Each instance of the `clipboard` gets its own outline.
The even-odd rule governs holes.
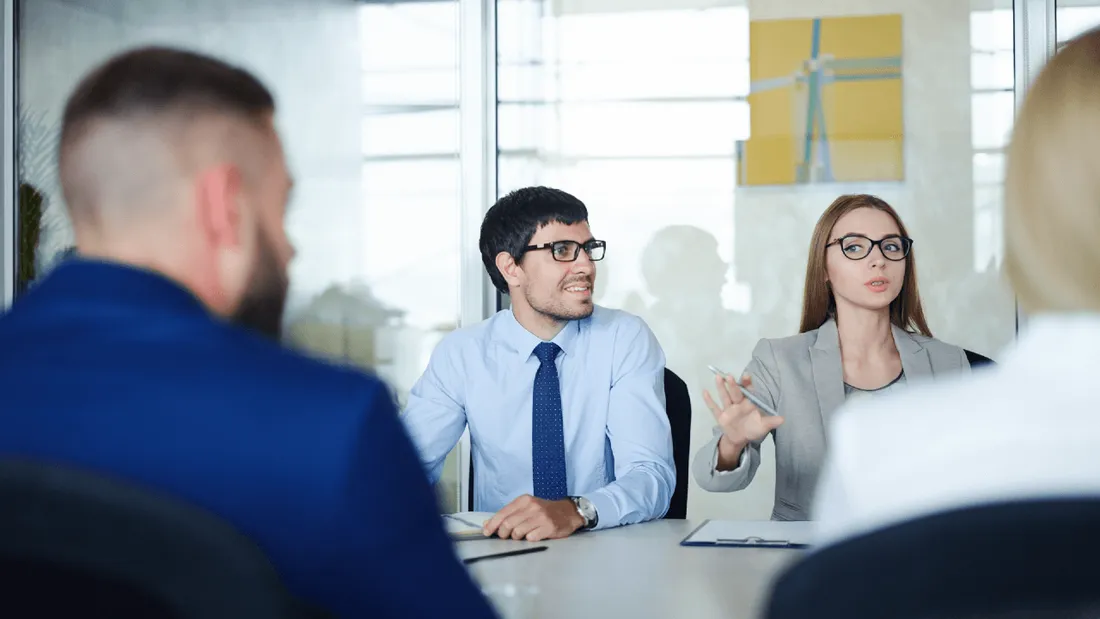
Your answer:
[[[452,541],[460,541],[493,539],[483,534],[483,525],[495,515],[490,512],[462,512],[454,514],[442,514],[444,527]]]
[[[812,522],[755,521],[709,520],[708,518],[679,543],[683,547],[739,547],[762,548],[801,549],[813,546],[814,527]]]

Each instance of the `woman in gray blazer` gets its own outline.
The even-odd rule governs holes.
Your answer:
[[[692,469],[701,488],[715,492],[733,492],[749,486],[760,463],[760,444],[769,433],[775,438],[776,482],[772,520],[806,520],[826,448],[826,431],[832,414],[846,399],[877,396],[904,388],[906,384],[970,369],[963,349],[933,339],[922,311],[911,247],[913,243],[895,209],[877,197],[861,194],[840,196],[824,211],[813,232],[806,273],[800,334],[784,338],[760,340],[741,381],[780,415],[768,416],[745,398],[730,377],[717,378],[718,402],[707,392],[703,397],[718,423],[712,439],[695,455]]]

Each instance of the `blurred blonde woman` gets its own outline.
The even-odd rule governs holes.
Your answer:
[[[975,504],[1022,498],[1100,495],[1100,305],[1100,104],[1100,32],[1094,30],[1072,41],[1043,68],[1019,113],[1008,153],[1004,227],[1007,275],[1028,318],[1015,346],[996,369],[956,381],[902,394],[881,406],[861,403],[836,416],[829,441],[830,450],[815,508],[823,542],[930,513]]]
[[[875,398],[904,389],[910,383],[970,370],[963,349],[933,339],[922,309],[912,251],[913,242],[896,211],[882,199],[869,195],[844,195],[835,200],[821,216],[812,235],[806,273],[800,334],[791,337],[760,340],[741,381],[780,416],[767,416],[743,395],[730,378],[716,380],[718,399],[705,392],[704,399],[718,422],[712,439],[694,456],[693,473],[701,488],[716,492],[732,492],[748,487],[760,465],[760,443],[771,432],[775,438],[776,482],[773,520],[808,520],[813,492],[825,454],[827,426],[835,410],[847,401],[868,397],[875,408]]]

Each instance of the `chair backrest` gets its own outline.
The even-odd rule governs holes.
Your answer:
[[[867,617],[894,619],[1045,617],[1100,616],[1100,587],[1096,583],[1097,563],[1100,552],[1100,498],[1025,501],[982,505],[931,515],[892,526],[815,550],[776,579],[768,604],[767,619],[817,619]]]
[[[198,508],[122,482],[72,468],[19,460],[0,461],[0,602],[6,608],[33,609],[32,616],[200,619],[253,617],[266,619],[298,616],[303,609],[287,595],[270,563],[254,544],[218,518]]]
[[[671,430],[674,463],[676,467],[676,483],[669,509],[665,516],[666,519],[684,519],[687,515],[687,504],[689,481],[690,440],[691,426],[691,407],[690,394],[686,383],[672,371],[666,368],[664,378],[666,409]]]
[[[966,356],[969,364],[972,369],[979,368],[983,366],[994,366],[997,364],[991,359],[978,353],[968,350],[964,350]]]

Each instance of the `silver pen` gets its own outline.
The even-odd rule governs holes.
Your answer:
[[[476,524],[462,518],[453,514],[444,514],[443,516],[461,523],[467,526],[479,529],[484,529],[484,525]]]
[[[737,386],[745,397],[751,402],[762,412],[768,415],[775,416],[779,414],[766,404],[757,396],[744,386],[734,377],[712,365],[708,365],[709,369],[718,376],[722,378],[728,378]]]

